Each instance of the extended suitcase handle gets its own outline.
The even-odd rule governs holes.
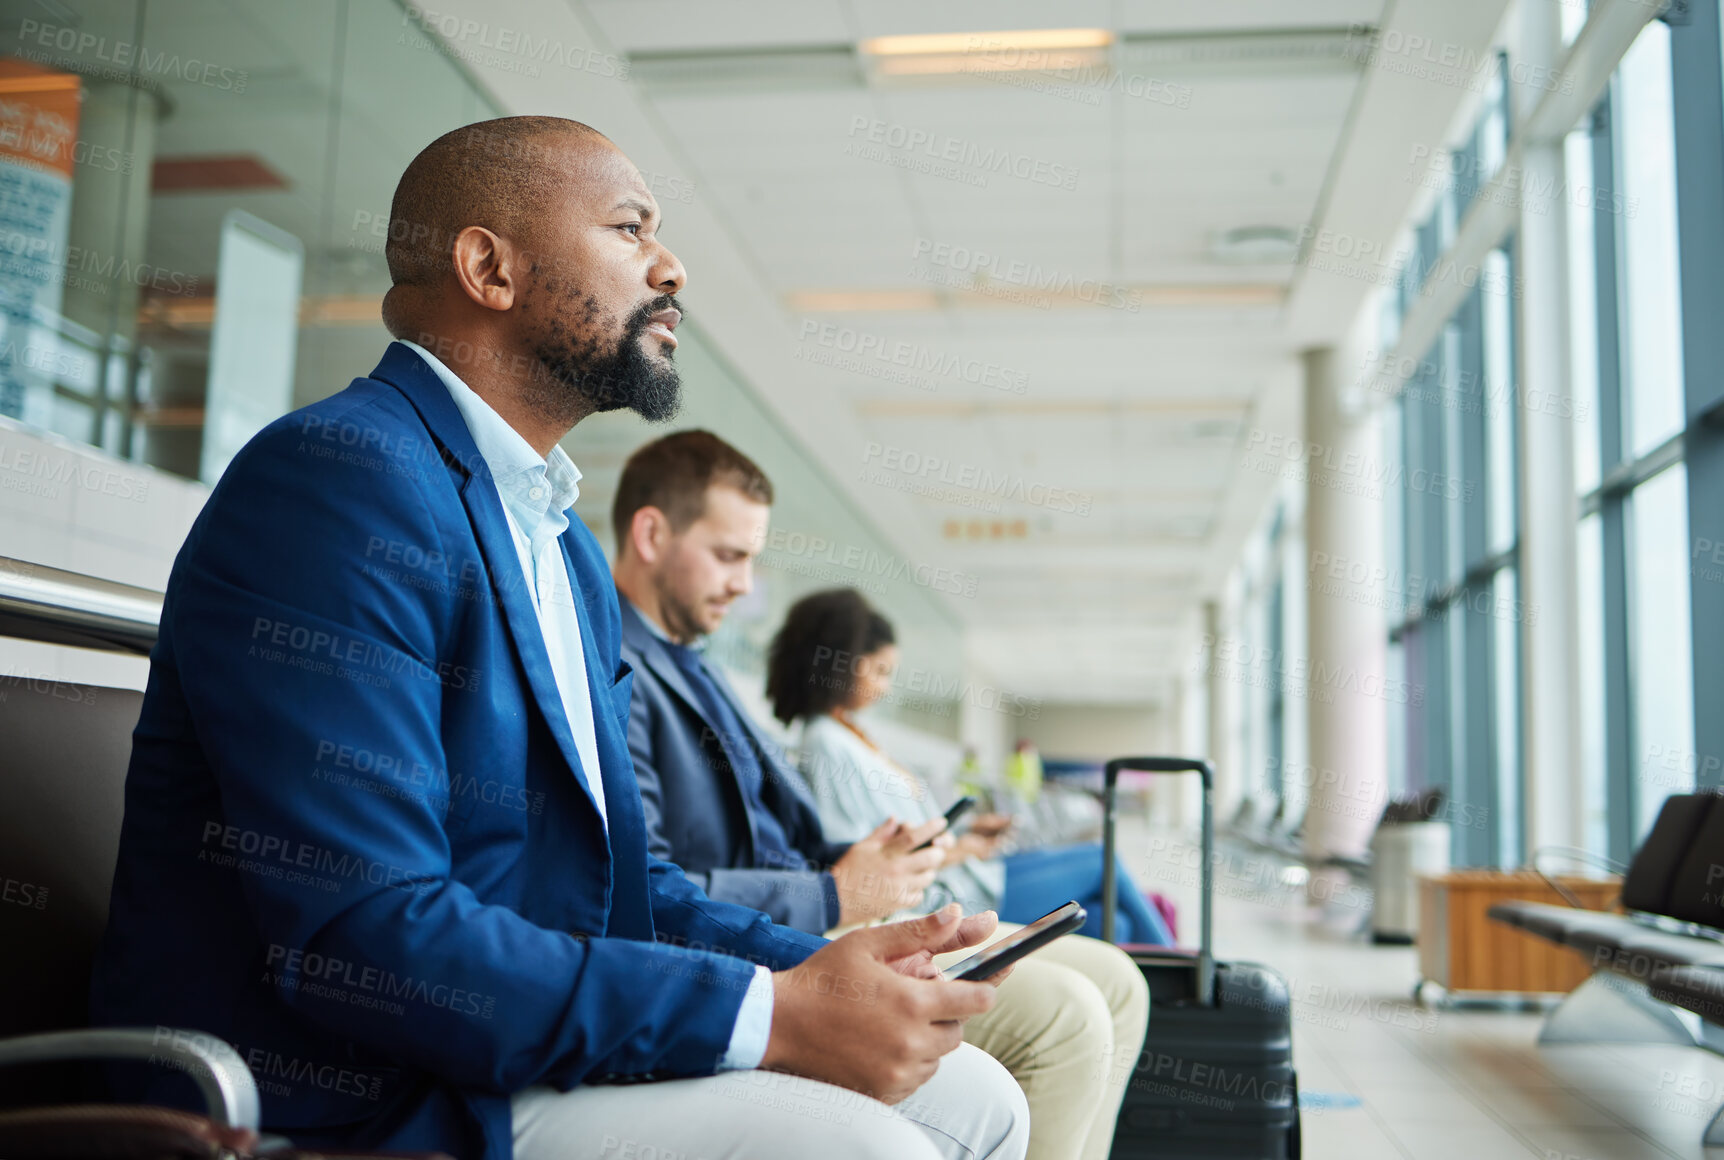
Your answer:
[[[1197,772],[1202,780],[1201,817],[1201,851],[1200,942],[1197,966],[1197,997],[1200,1004],[1208,1006],[1215,1002],[1215,967],[1212,942],[1213,876],[1213,851],[1214,841],[1212,807],[1214,775],[1211,765],[1200,759],[1158,756],[1116,758],[1106,762],[1104,780],[1102,940],[1111,943],[1114,939],[1117,908],[1117,891],[1115,814],[1118,774],[1126,769],[1157,773]]]
[[[1117,783],[1118,773],[1124,770],[1165,773],[1196,772],[1200,774],[1205,790],[1212,789],[1214,778],[1212,767],[1205,761],[1198,759],[1171,757],[1125,757],[1111,760],[1106,763],[1105,772],[1106,783],[1111,786]]]

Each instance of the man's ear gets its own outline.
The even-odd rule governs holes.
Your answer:
[[[478,305],[495,311],[506,311],[515,304],[519,288],[518,281],[523,258],[510,243],[485,227],[469,226],[457,233],[451,248],[451,260],[455,279],[463,294]]]
[[[647,565],[654,565],[661,561],[674,535],[667,517],[663,511],[654,506],[648,505],[637,509],[631,520],[629,532],[629,543],[636,556]]]

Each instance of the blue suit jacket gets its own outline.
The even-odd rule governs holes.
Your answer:
[[[581,770],[500,500],[449,393],[414,352],[393,344],[372,376],[263,430],[232,462],[183,545],[171,575],[131,762],[110,918],[92,987],[95,1022],[192,1028],[234,1043],[259,1077],[265,1126],[308,1144],[447,1151],[466,1160],[511,1156],[509,1095],[529,1086],[710,1074],[723,1054],[756,960],[778,970],[803,960],[822,941],[774,925],[757,912],[710,901],[680,870],[651,856],[626,740],[631,678],[619,656],[618,605],[600,547],[577,519],[562,538],[577,595],[601,770]],[[128,1094],[177,1101],[185,1079],[167,1074]],[[583,778],[603,777],[608,828]]]
[[[654,856],[677,863],[713,897],[763,911],[778,923],[817,934],[837,924],[827,902],[837,896],[826,868],[843,856],[849,845],[826,841],[813,800],[801,778],[784,763],[775,744],[760,731],[720,678],[714,682],[743,726],[746,736],[729,737],[711,720],[662,640],[648,628],[640,613],[625,601],[622,606],[622,656],[634,671],[633,706],[629,719],[628,738],[644,809],[649,846]],[[794,849],[806,862],[806,868],[769,867],[763,861],[758,841],[758,821],[747,808],[728,749],[744,745],[754,748],[763,771],[762,802],[777,818]]]

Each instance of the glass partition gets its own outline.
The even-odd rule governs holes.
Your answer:
[[[405,7],[390,0],[225,0],[0,0],[0,415],[190,479],[212,482],[232,449],[277,415],[330,394],[373,367],[389,340],[378,312],[389,281],[383,250],[393,188],[412,157],[440,133],[502,112]],[[904,666],[886,712],[954,736],[963,702],[1021,717],[1040,708],[1010,691],[965,684],[958,611],[977,594],[974,576],[896,553],[698,333],[698,315],[680,334],[688,403],[681,425],[710,427],[757,459],[778,484],[774,534],[761,561],[759,593],[740,607],[716,646],[735,669],[758,674],[763,649],[788,604],[805,591],[844,583],[859,588],[897,623]],[[609,494],[626,453],[659,432],[614,414],[582,424],[568,446],[587,474],[577,509],[609,545]],[[269,358],[254,378],[242,373],[246,356]],[[234,223],[254,242],[245,262]],[[159,531],[184,534],[176,515]],[[223,286],[223,271],[249,285]],[[664,228],[675,246],[674,210]]]
[[[1629,211],[1618,215],[1620,341],[1622,347],[1623,449],[1632,459],[1655,449],[1684,427],[1682,335],[1677,232],[1674,117],[1669,27],[1656,21],[1648,25],[1622,60],[1615,85],[1618,183]]]
[[[1694,742],[1694,713],[1686,466],[1679,461],[1635,489],[1629,498],[1630,548],[1628,555],[1628,581],[1634,736],[1645,766],[1658,766],[1667,755],[1681,755],[1680,764],[1689,765]],[[1690,788],[1674,778],[1642,778],[1634,802],[1633,830],[1637,837],[1646,833],[1669,794]]]
[[[332,0],[231,0],[217,7],[195,0],[0,0],[0,323],[0,413],[192,479],[218,472],[226,456],[203,454],[206,425],[255,427],[285,410],[329,393],[371,366],[386,339],[377,308],[388,281],[376,224],[408,159],[440,132],[499,111],[430,39],[413,35],[404,9],[392,3],[347,4]],[[255,295],[223,296],[218,281],[224,223],[236,211],[304,254],[296,317],[268,323],[277,352],[258,386],[291,374],[291,397],[234,395],[235,375],[210,399],[212,332],[253,333],[264,320],[216,320],[217,308],[282,312]]]

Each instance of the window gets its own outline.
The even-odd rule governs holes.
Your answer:
[[[1285,736],[1287,713],[1285,677],[1271,682],[1266,690],[1264,731],[1265,745],[1265,789],[1268,797],[1274,800],[1275,816],[1284,818],[1292,795],[1287,790]],[[1276,570],[1265,599],[1265,635],[1271,647],[1281,652],[1285,652],[1285,587],[1280,572],[1280,552],[1276,551],[1272,560]],[[1285,674],[1286,665],[1279,665],[1277,675]]]
[[[1481,381],[1476,393],[1483,411],[1485,450],[1483,466],[1487,478],[1502,485],[1488,488],[1482,498],[1485,505],[1484,549],[1487,555],[1512,551],[1518,535],[1518,508],[1515,481],[1515,428],[1514,424],[1512,302],[1508,294],[1482,294]],[[1510,262],[1501,250],[1488,254],[1483,271],[1488,285],[1511,286]]]
[[[1579,728],[1580,775],[1578,789],[1582,810],[1582,847],[1601,856],[1610,849],[1607,765],[1605,612],[1603,585],[1604,552],[1602,519],[1596,512],[1581,519],[1577,538],[1578,590],[1578,651],[1581,709]]]
[[[1635,489],[1629,498],[1630,538],[1629,562],[1631,674],[1636,755],[1632,827],[1637,840],[1649,828],[1666,796],[1689,788],[1684,779],[1659,774],[1693,769],[1694,710],[1691,689],[1692,673],[1686,468],[1677,462]]]
[[[1492,695],[1490,736],[1494,746],[1489,758],[1492,763],[1495,799],[1491,804],[1493,816],[1482,824],[1493,824],[1498,861],[1517,862],[1516,853],[1521,849],[1520,826],[1524,810],[1524,783],[1522,775],[1519,699],[1521,687],[1519,636],[1513,625],[1521,620],[1517,569],[1506,565],[1494,575],[1493,607],[1518,610],[1509,624],[1498,627],[1490,634],[1489,646],[1492,650],[1490,680]]]
[[[1570,391],[1577,427],[1574,449],[1577,490],[1583,494],[1595,488],[1600,480],[1599,409],[1599,332],[1596,278],[1597,259],[1594,241],[1595,220],[1578,205],[1567,216],[1568,249]],[[1599,130],[1595,119],[1590,117],[1564,139],[1564,180],[1570,189],[1586,191],[1594,189],[1595,160],[1593,134]]]
[[[1578,768],[1549,770],[1578,796],[1572,819],[1540,818],[1540,825],[1575,821],[1584,847],[1625,862],[1670,794],[1724,783],[1724,717],[1701,710],[1724,699],[1724,663],[1700,645],[1724,623],[1724,569],[1712,568],[1709,555],[1724,541],[1724,507],[1714,497],[1724,470],[1724,424],[1696,418],[1724,414],[1724,367],[1687,365],[1714,354],[1694,328],[1716,328],[1724,254],[1714,226],[1724,187],[1716,125],[1721,48],[1709,23],[1647,23],[1619,64],[1604,100],[1563,142],[1560,207],[1566,218],[1566,266],[1529,271],[1532,277],[1561,277],[1569,301],[1563,324],[1570,374],[1563,398],[1523,396],[1515,377],[1519,295],[1492,296],[1490,285],[1517,287],[1510,243],[1500,239],[1475,292],[1448,317],[1428,352],[1395,350],[1403,365],[1418,359],[1385,425],[1386,446],[1410,483],[1388,520],[1388,546],[1419,596],[1391,626],[1390,656],[1424,703],[1398,707],[1391,717],[1391,785],[1447,788],[1458,810],[1453,851],[1457,864],[1517,864],[1524,856],[1520,641],[1538,633],[1573,634],[1580,702],[1571,722]],[[1523,537],[1517,420],[1539,415],[1573,417],[1577,623],[1550,623],[1521,601]],[[1414,253],[1383,332],[1399,336],[1424,274],[1442,253],[1454,211],[1445,200],[1414,231]],[[1489,169],[1497,112],[1489,103],[1460,151],[1480,173]],[[1479,502],[1437,497],[1415,485],[1438,470],[1477,490]],[[1563,40],[1572,41],[1587,18],[1584,0],[1562,0]],[[1491,814],[1480,830],[1467,825],[1479,809]],[[1537,448],[1561,447],[1546,428]],[[1563,527],[1550,546],[1567,552]]]
[[[1669,27],[1656,21],[1646,27],[1620,63],[1615,90],[1615,124],[1619,125],[1614,188],[1622,191],[1623,212],[1615,216],[1620,239],[1620,340],[1622,349],[1623,449],[1631,457],[1644,456],[1681,430],[1684,421],[1680,297],[1678,265],[1674,123]]]
[[[412,155],[444,131],[498,112],[411,13],[397,4],[233,0],[216,6],[185,0],[60,0],[54,4],[4,5],[20,15],[0,25],[0,76],[6,80],[11,139],[41,144],[36,154],[0,147],[0,180],[12,196],[0,198],[0,414],[94,445],[116,456],[195,478],[220,471],[206,456],[206,430],[220,443],[242,440],[274,416],[315,399],[372,364],[388,340],[377,309],[389,282],[382,249],[393,187]],[[259,334],[268,334],[283,356],[259,361],[265,374],[226,374],[217,337],[256,352]],[[222,269],[246,291],[219,309]],[[254,293],[267,278],[275,293]]]
[[[1250,772],[1246,793],[1255,803],[1260,817],[1273,818],[1279,815],[1282,797],[1282,764],[1287,666],[1280,595],[1281,523],[1279,513],[1248,550],[1245,563],[1245,596],[1242,620],[1242,654],[1250,660],[1238,667],[1238,676],[1244,683],[1241,700],[1245,708],[1247,727],[1246,769]]]
[[[1516,584],[1517,514],[1513,303],[1506,289],[1512,285],[1512,263],[1505,249],[1491,252],[1476,285],[1410,378],[1386,425],[1390,460],[1400,466],[1401,494],[1389,521],[1387,547],[1408,579],[1406,607],[1391,610],[1391,655],[1410,694],[1391,716],[1391,784],[1408,789],[1442,788],[1448,796],[1454,860],[1461,865],[1513,864],[1520,857],[1519,625],[1523,618]]]
[[[1451,171],[1456,173],[1456,216],[1463,219],[1478,194],[1489,182],[1503,163],[1506,153],[1509,110],[1505,83],[1506,59],[1500,52],[1493,62],[1484,96],[1484,104],[1472,134],[1451,163]]]
[[[1582,514],[1578,543],[1582,704],[1581,740],[1584,841],[1589,849],[1625,861],[1638,845],[1667,796],[1693,788],[1695,769],[1695,702],[1687,451],[1675,107],[1670,27],[1655,21],[1646,27],[1623,58],[1608,96],[1583,131],[1571,134],[1566,148],[1571,180],[1588,177],[1597,194],[1574,209],[1570,233],[1571,325],[1577,403],[1597,404],[1578,430],[1576,482]]]

